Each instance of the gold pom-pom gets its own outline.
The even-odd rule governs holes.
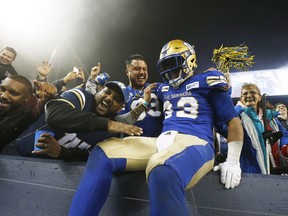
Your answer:
[[[222,72],[223,72],[226,77],[230,76],[229,75],[230,69],[235,69],[239,71],[247,71],[248,67],[252,67],[252,65],[256,62],[253,62],[254,58],[254,55],[250,55],[248,48],[245,44],[242,44],[238,46],[228,47],[224,47],[223,45],[218,49],[214,49],[213,54],[212,61],[216,64],[216,68]]]

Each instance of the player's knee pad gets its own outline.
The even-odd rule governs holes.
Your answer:
[[[148,180],[149,186],[151,182],[154,185],[161,185],[165,187],[163,184],[167,184],[168,185],[176,183],[179,179],[176,173],[171,167],[164,165],[161,165],[154,167],[151,171],[148,177]]]
[[[165,161],[169,158],[168,157],[164,152],[159,152],[151,156],[148,162],[146,169],[146,180],[148,180],[148,177],[151,171],[158,166],[164,165]]]

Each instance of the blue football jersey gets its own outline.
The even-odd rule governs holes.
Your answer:
[[[149,105],[149,109],[141,114],[134,125],[138,125],[137,126],[142,128],[143,132],[142,136],[155,137],[156,137],[161,133],[162,129],[163,116],[162,109],[162,103],[157,96],[156,93],[157,88],[161,85],[158,83],[156,88],[151,92],[151,101]],[[133,89],[130,85],[126,88],[128,89],[130,93],[131,99],[128,103],[125,104],[125,108],[118,114],[130,112],[133,108],[137,106],[140,100],[140,98],[143,98],[144,92],[140,90],[137,90]],[[148,86],[150,84],[146,83],[144,87],[144,88]]]
[[[232,99],[227,104],[227,98],[231,99],[229,94],[227,81],[223,74],[218,71],[207,71],[207,72],[193,76],[184,81],[177,89],[175,89],[167,84],[163,84],[158,90],[157,94],[160,99],[164,102],[163,106],[165,117],[163,124],[163,132],[171,130],[175,130],[181,133],[194,135],[211,142],[213,139],[213,126],[215,121],[226,121],[231,119],[237,115],[234,109]],[[219,114],[214,107],[229,106],[225,108],[225,113]],[[212,91],[214,90],[216,97],[219,91],[219,98],[206,97]],[[223,92],[227,93],[228,97],[222,97]]]

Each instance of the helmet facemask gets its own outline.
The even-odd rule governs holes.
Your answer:
[[[182,66],[184,59],[181,55],[172,55],[174,56],[169,56],[169,57],[158,62],[157,66],[160,73],[160,74],[165,82],[175,88],[176,88],[180,85],[178,83],[182,78]]]

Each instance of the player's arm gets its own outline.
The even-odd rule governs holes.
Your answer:
[[[239,185],[241,179],[240,156],[243,144],[243,128],[240,120],[234,108],[232,99],[230,97],[229,93],[224,91],[218,90],[209,93],[208,97],[216,113],[216,118],[220,121],[226,122],[228,129],[228,139],[227,137],[228,145],[228,152],[226,161],[216,166],[214,170],[221,170],[221,183],[224,184],[226,189],[233,188]],[[222,105],[225,104],[225,106]]]
[[[124,114],[118,115],[115,118],[116,121],[121,122],[128,124],[134,124],[137,120],[141,114],[143,112],[148,110],[149,109],[149,105],[151,101],[151,91],[156,87],[157,83],[150,83],[144,90],[144,96],[145,97],[141,98],[140,103],[129,112]]]
[[[213,107],[216,113],[216,121],[226,123],[228,127],[228,136],[227,138],[228,142],[237,141],[243,141],[243,127],[242,127],[240,119],[234,107],[233,101],[232,100],[230,96],[226,91],[218,90],[216,91],[210,92],[208,95],[209,100]]]
[[[94,112],[85,112],[74,108],[69,104],[63,101],[50,101],[46,106],[46,116],[45,120],[49,126],[57,130],[58,129],[71,133],[87,132],[91,132],[97,130],[102,130],[107,131],[113,133],[124,133],[130,135],[140,135],[143,133],[142,129],[138,127],[133,125],[129,125],[119,122],[113,121],[107,118],[97,116]]]
[[[68,132],[90,132],[96,130],[108,130],[108,125],[109,119],[107,118],[97,116],[95,113],[89,112],[85,112],[77,109],[73,107],[68,103],[64,101],[54,100],[46,104],[46,121],[48,125],[55,129],[59,129]]]

